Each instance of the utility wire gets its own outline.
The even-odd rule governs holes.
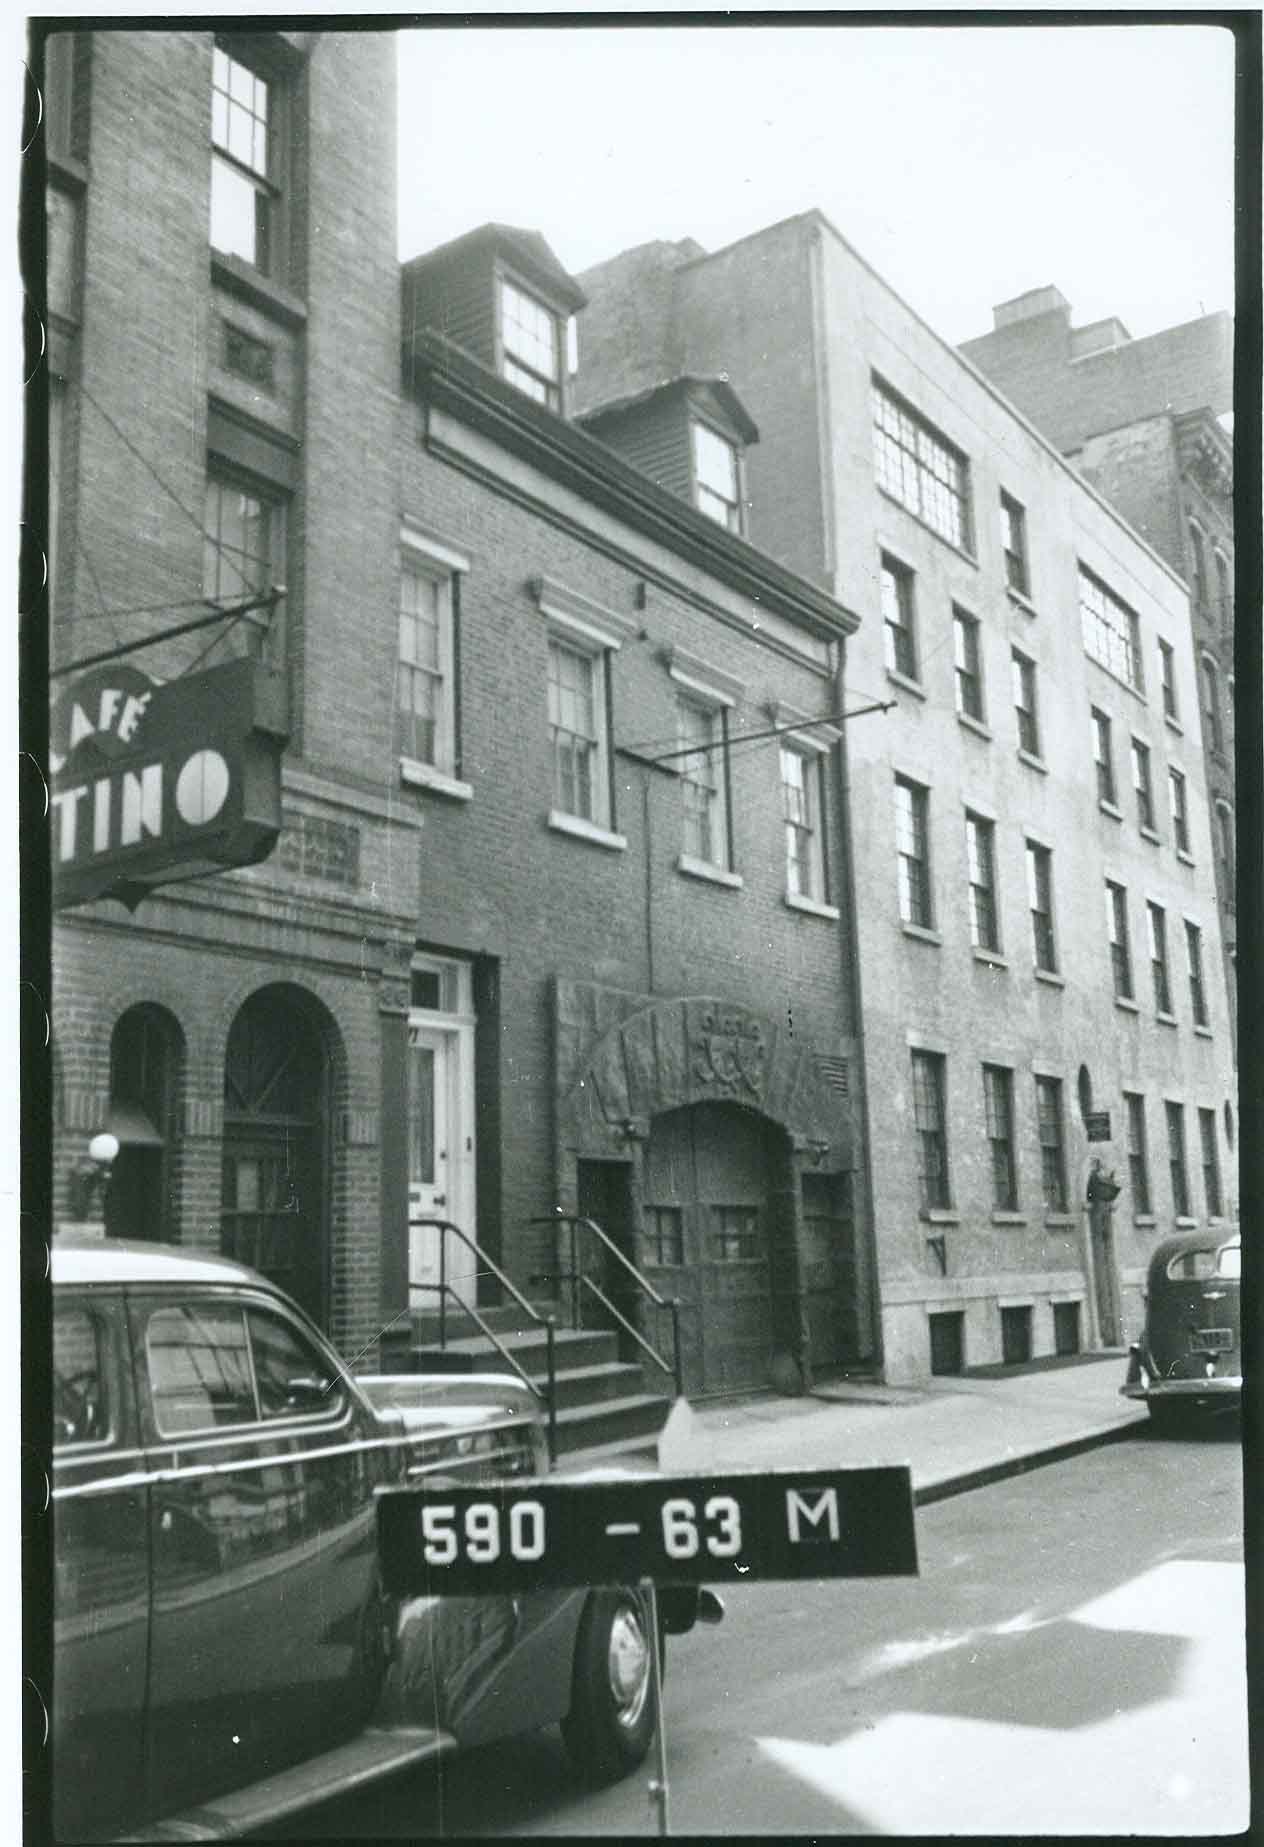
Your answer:
[[[139,639],[85,656],[50,671],[49,678],[56,678],[102,663],[219,622],[228,622],[230,627],[257,609],[267,607],[270,611],[285,593],[285,586],[276,586],[240,605],[220,609]]]
[[[219,547],[219,541],[205,531],[203,521],[193,514],[136,445],[114,419],[95,398],[81,380],[79,386],[80,393],[99,413],[118,437],[128,451],[145,469],[161,489],[202,537]]]

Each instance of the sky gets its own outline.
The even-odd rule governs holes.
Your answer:
[[[1069,299],[1076,326],[1116,314],[1135,337],[1233,305],[1233,39],[1212,25],[956,27],[753,26],[635,27],[602,23],[594,27],[430,29],[400,32],[400,256],[407,258],[491,219],[540,230],[572,273],[645,240],[693,237],[709,251],[814,205],[937,332],[953,344],[989,330],[993,304],[1051,282]]]

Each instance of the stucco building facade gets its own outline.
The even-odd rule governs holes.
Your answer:
[[[845,721],[845,872],[855,916],[865,1184],[858,1211],[873,1230],[883,1366],[891,1379],[1120,1341],[1138,1327],[1145,1257],[1162,1230],[1227,1214],[1236,1130],[1229,1010],[1215,892],[1213,814],[1204,773],[1199,691],[1185,584],[1001,394],[929,329],[814,211],[707,255],[694,243],[644,245],[585,273],[575,414],[618,440],[608,412],[678,374],[725,377],[761,431],[746,458],[744,524],[754,543],[833,592],[862,618],[846,659],[846,708],[886,706]],[[1097,1159],[1122,1188],[1113,1206],[1087,1195]]]

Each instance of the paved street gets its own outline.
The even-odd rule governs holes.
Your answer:
[[[1220,1833],[1247,1825],[1247,1791],[1240,1453],[1233,1438],[1158,1441],[1145,1432],[1134,1439],[919,1510],[920,1579],[905,1581],[750,1586],[729,1595],[726,1624],[678,1642],[670,1659],[667,1692],[673,1833]],[[284,1830],[289,1838],[432,1837],[445,1834],[653,1834],[645,1771],[618,1788],[589,1795],[574,1783],[555,1734],[503,1745],[332,1805]]]

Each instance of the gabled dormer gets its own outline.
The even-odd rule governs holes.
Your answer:
[[[747,530],[744,470],[744,450],[758,439],[758,429],[731,386],[723,378],[685,375],[592,409],[579,420],[587,430],[652,479],[689,502],[730,531],[744,536]]]
[[[571,317],[586,304],[585,294],[537,232],[491,222],[405,264],[402,273],[402,324],[406,361],[415,334],[428,329],[450,339],[531,398],[564,416],[567,409],[567,382],[575,367],[575,340]]]

